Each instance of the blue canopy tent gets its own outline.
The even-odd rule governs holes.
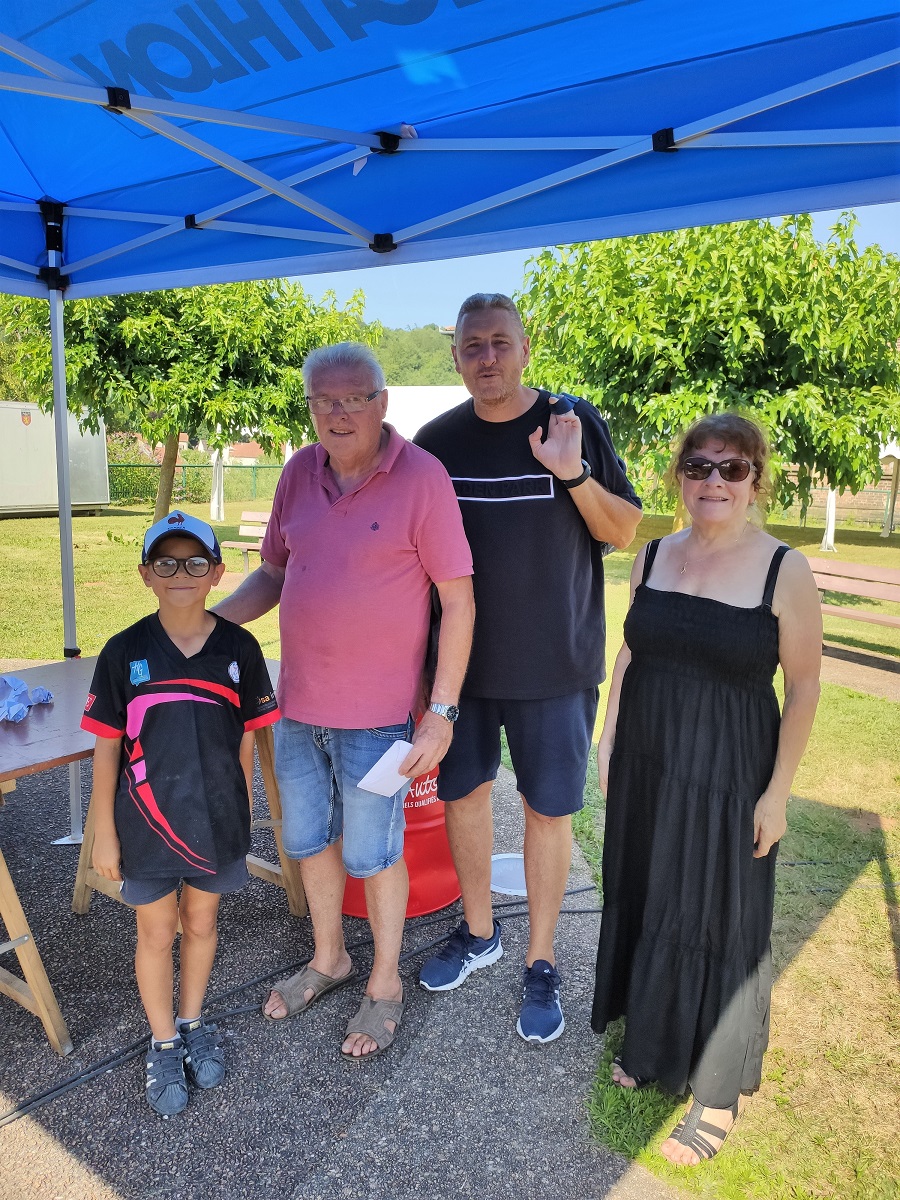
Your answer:
[[[752,6],[680,0],[553,0],[130,0],[21,0],[0,12],[0,290],[50,298],[63,575],[65,655],[77,654],[65,410],[63,298],[326,271],[464,255],[897,199],[900,149],[900,21],[891,4],[870,0],[757,0]]]

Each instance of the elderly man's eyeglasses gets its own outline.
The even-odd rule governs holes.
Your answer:
[[[173,577],[177,573],[179,566],[183,566],[188,575],[197,578],[203,577],[207,575],[212,565],[209,559],[203,556],[194,556],[187,558],[178,558],[166,556],[158,558],[152,561],[151,566],[153,571],[158,577],[165,578]]]
[[[351,396],[340,399],[331,399],[323,397],[308,397],[307,402],[310,411],[315,415],[330,415],[336,404],[346,413],[355,413],[361,411],[385,389],[379,388],[367,396]]]
[[[688,479],[697,481],[709,479],[714,469],[718,471],[721,479],[726,482],[735,483],[745,480],[754,468],[748,460],[741,458],[731,458],[718,461],[714,461],[703,457],[692,457],[685,460],[682,469],[682,474]]]

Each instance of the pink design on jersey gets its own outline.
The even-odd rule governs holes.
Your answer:
[[[166,692],[153,694],[142,694],[137,696],[128,703],[126,710],[126,734],[131,739],[138,736],[142,727],[144,718],[148,709],[159,704],[183,701],[190,701],[199,703],[216,704],[215,700],[183,692]]]

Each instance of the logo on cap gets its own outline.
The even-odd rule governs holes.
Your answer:
[[[168,518],[168,525],[184,525],[184,516],[181,512],[176,512]]]

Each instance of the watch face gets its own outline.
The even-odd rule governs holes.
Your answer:
[[[458,719],[459,713],[459,708],[455,705],[448,705],[446,711],[445,716],[449,722],[453,723]]]

